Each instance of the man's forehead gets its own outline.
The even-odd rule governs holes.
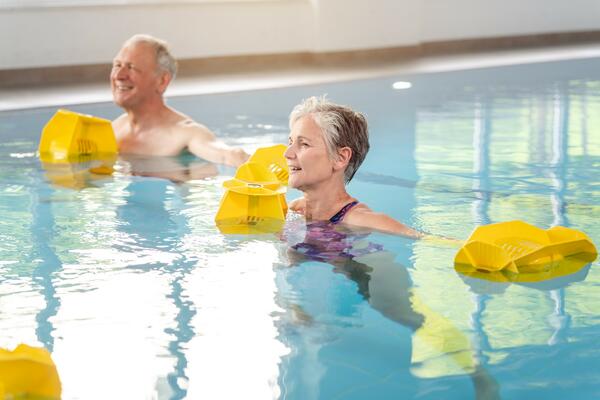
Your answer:
[[[126,44],[122,47],[114,58],[116,60],[124,60],[132,58],[142,59],[146,59],[151,61],[155,61],[153,52],[151,46],[145,43],[141,42],[136,42],[134,43]]]

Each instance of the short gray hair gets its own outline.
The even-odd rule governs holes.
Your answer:
[[[123,45],[123,47],[135,44],[142,43],[148,45],[154,50],[156,62],[158,66],[159,71],[166,72],[171,75],[172,79],[176,77],[178,67],[176,59],[171,54],[167,42],[147,34],[136,34],[127,40]]]
[[[332,160],[337,158],[337,149],[348,146],[352,151],[352,155],[344,173],[345,181],[349,183],[352,178],[364,160],[370,147],[367,120],[363,114],[353,110],[349,107],[330,102],[324,97],[313,97],[304,100],[293,109],[289,117],[290,130],[296,121],[306,116],[311,116],[316,124],[321,128],[329,155]]]

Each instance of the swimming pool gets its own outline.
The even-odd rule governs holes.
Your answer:
[[[131,158],[119,161],[113,177],[95,177],[78,168],[44,169],[35,154],[41,129],[56,109],[36,109],[0,113],[0,347],[11,347],[21,342],[50,348],[62,379],[64,399],[278,398],[285,399],[453,399],[502,397],[535,399],[594,398],[600,397],[600,357],[594,337],[600,336],[600,274],[597,261],[573,275],[537,284],[498,283],[461,277],[453,268],[454,246],[375,233],[362,239],[386,248],[378,255],[346,265],[298,259],[288,250],[292,241],[302,239],[301,221],[292,217],[285,241],[277,235],[223,236],[212,223],[222,194],[221,183],[234,172],[188,157],[157,159]],[[600,208],[600,61],[595,59],[421,75],[407,75],[324,85],[171,99],[169,103],[214,129],[226,141],[252,150],[262,145],[287,142],[287,113],[302,97],[327,93],[331,99],[367,113],[370,125],[372,150],[350,186],[350,192],[370,206],[427,232],[463,239],[479,224],[521,219],[544,228],[558,224],[584,230],[598,245]],[[120,112],[110,104],[68,107],[74,110],[113,119]],[[391,89],[397,80],[412,82],[410,90]]]

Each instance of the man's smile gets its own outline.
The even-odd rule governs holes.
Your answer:
[[[115,90],[122,92],[131,90],[135,87],[131,85],[117,84],[115,86]]]

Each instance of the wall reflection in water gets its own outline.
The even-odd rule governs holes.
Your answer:
[[[66,173],[80,178],[72,188],[53,184],[35,158],[37,135],[17,142],[14,129],[47,121],[48,111],[30,109],[16,123],[0,118],[0,127],[10,127],[8,139],[0,142],[0,211],[4,214],[0,231],[0,345],[10,347],[21,341],[50,347],[64,383],[64,398],[331,398],[337,397],[390,398],[395,393],[422,398],[438,398],[441,393],[469,399],[474,391],[492,398],[496,381],[508,398],[529,397],[531,371],[537,371],[535,389],[591,385],[583,377],[566,383],[557,371],[545,367],[559,361],[581,371],[590,360],[591,337],[597,337],[598,263],[566,278],[537,284],[510,284],[471,279],[456,274],[451,265],[456,248],[425,241],[414,242],[374,233],[367,239],[385,248],[388,258],[342,266],[312,260],[288,263],[287,244],[275,237],[222,236],[213,221],[227,173],[192,158],[156,160],[132,157],[118,160],[113,176],[98,177],[70,169]],[[521,66],[402,77],[413,85],[401,92],[390,89],[397,77],[310,87],[172,100],[179,106],[235,142],[250,146],[286,141],[286,115],[301,98],[326,93],[336,102],[352,105],[368,115],[373,139],[371,152],[349,189],[372,207],[429,232],[462,239],[477,225],[520,218],[544,228],[559,224],[585,231],[596,243],[600,242],[598,171],[600,155],[598,79],[591,68],[572,63],[566,66]],[[433,340],[437,337],[465,345],[451,349]]]
[[[597,165],[600,155],[600,140],[590,140],[590,124],[597,124],[598,115],[590,101],[589,88],[598,86],[596,81],[525,81],[515,77],[500,85],[473,84],[469,91],[459,86],[444,106],[420,107],[417,125],[417,164],[421,177],[417,190],[417,214],[425,221],[442,213],[454,225],[448,229],[452,236],[466,238],[469,230],[478,225],[517,219],[521,219],[545,228],[557,225],[574,227],[585,232],[598,244],[600,231],[585,214],[598,211],[596,178],[590,179],[590,166]],[[435,263],[452,259],[453,253],[440,248],[428,248],[425,243],[417,245],[417,271],[415,281],[427,293],[425,297],[433,300],[435,309],[452,316],[457,325],[471,331],[480,362],[485,365],[499,364],[503,361],[515,362],[509,349],[521,346],[567,346],[586,324],[575,326],[573,320],[586,321],[593,317],[583,304],[591,298],[597,300],[591,289],[600,282],[597,272],[590,274],[589,266],[572,275],[537,284],[513,284],[490,282],[464,277],[457,281],[443,281],[446,276]],[[431,187],[461,187],[471,179],[472,195],[444,195],[445,203],[420,199],[430,198]],[[451,308],[437,293],[442,290],[457,293]],[[454,141],[446,141],[438,132],[449,126],[455,127]],[[467,284],[471,296],[462,296],[461,281]],[[421,151],[419,145],[432,149],[437,148],[439,153]],[[440,153],[453,155],[447,158],[439,157]],[[467,144],[471,129],[471,149]],[[471,125],[467,123],[470,113],[472,117]],[[448,179],[438,182],[441,175]]]
[[[36,267],[20,279],[13,277],[2,282],[2,315],[13,309],[3,326],[2,346],[10,347],[20,342],[41,345],[51,350],[63,381],[63,398],[141,398],[180,399],[188,396],[214,398],[228,386],[232,398],[248,396],[254,398],[278,397],[277,383],[279,359],[288,350],[278,341],[274,321],[276,311],[274,271],[269,266],[279,260],[274,245],[260,240],[240,244],[235,252],[222,253],[226,240],[214,226],[206,207],[217,207],[221,191],[216,167],[212,164],[171,160],[129,159],[117,162],[115,175],[93,180],[89,186],[79,179],[72,185],[56,184],[40,179],[28,195],[31,211],[31,252],[18,264],[31,264]],[[249,386],[223,385],[237,368],[238,375],[247,377]],[[16,323],[14,310],[22,310],[24,324]],[[194,226],[199,208],[203,222]],[[189,374],[195,375],[195,384],[190,384]]]

